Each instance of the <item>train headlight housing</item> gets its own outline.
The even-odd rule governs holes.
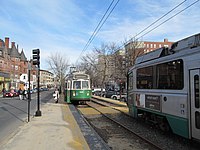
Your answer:
[[[73,96],[76,96],[76,94],[74,90],[73,92]]]

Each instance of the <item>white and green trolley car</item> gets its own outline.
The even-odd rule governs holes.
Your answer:
[[[67,78],[65,84],[65,101],[68,103],[78,104],[81,103],[85,103],[86,101],[90,101],[91,95],[90,80],[90,76],[87,74],[80,72],[72,72]]]
[[[170,48],[161,48],[151,52],[138,57],[136,60],[135,64],[128,73],[128,100],[127,102],[130,114],[135,118],[140,117],[153,122],[160,126],[162,130],[167,130],[171,129],[172,132],[179,135],[189,139],[195,139],[200,141],[200,34],[197,34],[174,43]]]

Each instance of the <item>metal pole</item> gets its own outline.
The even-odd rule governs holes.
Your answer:
[[[28,67],[28,80],[29,84],[28,89],[28,123],[30,120],[30,103],[31,99],[30,86],[30,76],[31,66],[29,62]]]
[[[41,116],[42,115],[40,109],[40,93],[39,95],[40,91],[39,88],[40,78],[40,74],[39,76],[40,72],[40,66],[38,63],[38,66],[37,79],[38,77],[37,82],[38,89],[37,94],[37,110],[35,116]]]

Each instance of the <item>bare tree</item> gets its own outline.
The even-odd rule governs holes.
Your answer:
[[[132,41],[126,42],[124,42],[126,55],[126,69],[128,72],[128,69],[134,65],[137,57],[143,54],[144,54],[144,49],[143,42],[141,41],[135,40],[137,39],[132,39]]]
[[[64,86],[64,82],[67,75],[67,73],[69,65],[69,60],[65,57],[59,53],[55,53],[51,54],[47,60],[47,62],[50,68],[50,71],[51,69],[56,76],[58,80],[59,78],[61,88],[65,87]]]
[[[75,67],[79,69],[77,70],[84,71],[86,71],[84,72],[90,75],[90,76],[92,87],[96,87],[97,83],[96,84],[97,78],[97,69],[98,71],[97,67],[98,57],[94,52],[94,51],[90,53],[89,53],[84,56],[82,56],[80,64],[79,64]]]
[[[114,80],[115,74],[116,73],[115,69],[115,62],[114,55],[117,49],[117,47],[115,43],[110,43],[112,44],[102,44],[100,48],[95,47],[92,53],[82,57],[82,64],[78,67],[85,70],[89,73],[91,77],[92,85],[95,87],[105,88],[105,83],[111,80]]]

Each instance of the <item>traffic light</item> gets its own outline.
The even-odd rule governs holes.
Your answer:
[[[33,58],[33,65],[38,65],[39,67],[40,63],[40,50],[38,49],[34,49],[32,50]]]

